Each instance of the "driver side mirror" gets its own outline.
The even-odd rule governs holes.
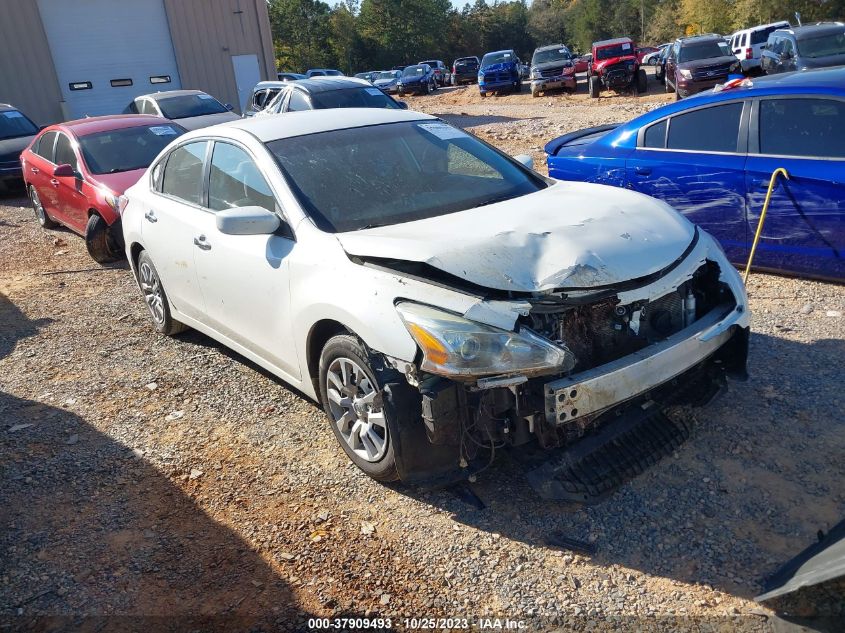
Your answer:
[[[513,157],[516,161],[529,169],[534,169],[534,163],[533,159],[530,155],[526,154],[521,154]]]
[[[63,177],[76,177],[76,173],[73,168],[70,164],[62,164],[56,166],[53,170],[52,174],[54,178]]]
[[[233,104],[227,103],[225,105],[224,103],[224,108],[228,111],[232,111],[234,108]]]
[[[282,223],[278,215],[264,208],[255,206],[248,206],[223,210],[215,213],[216,226],[221,233],[232,235],[267,235],[275,233],[280,227]]]

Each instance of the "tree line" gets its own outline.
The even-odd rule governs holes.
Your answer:
[[[682,35],[713,32],[727,34],[737,29],[774,21],[787,20],[795,24],[794,12],[800,12],[803,23],[845,18],[845,0],[533,0],[530,5],[524,0],[486,2],[480,0],[456,10],[448,0],[359,0],[345,0],[333,6],[321,0],[270,0],[270,12],[278,69],[302,73],[307,68],[325,67],[338,68],[349,73],[415,63],[424,59],[442,59],[449,65],[456,57],[512,48],[527,63],[535,47],[550,43],[563,43],[577,51],[588,52],[593,41],[626,35],[643,44],[658,44]]]

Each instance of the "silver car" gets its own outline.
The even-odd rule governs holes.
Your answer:
[[[177,122],[183,127],[189,130],[194,130],[229,121],[238,120],[240,117],[232,111],[234,107],[230,104],[223,104],[212,96],[199,90],[175,90],[155,93],[136,97],[126,109],[124,113],[149,114],[166,118]]]

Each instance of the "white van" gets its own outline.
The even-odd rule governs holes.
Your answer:
[[[778,29],[787,28],[791,26],[787,20],[774,23],[761,25],[746,29],[740,30],[730,36],[730,46],[732,51],[741,62],[743,72],[760,71],[760,62],[762,47],[766,44],[769,34]]]

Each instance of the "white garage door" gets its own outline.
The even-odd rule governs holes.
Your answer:
[[[181,88],[177,67],[163,0],[138,0],[126,1],[104,0],[37,0],[65,102],[65,111],[68,118],[121,113],[134,97],[156,91]]]

